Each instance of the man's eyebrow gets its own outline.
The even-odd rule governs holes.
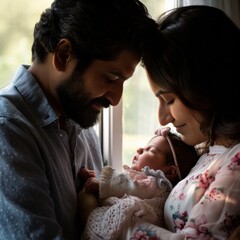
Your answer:
[[[124,79],[125,80],[131,77],[133,75],[129,76],[124,76],[122,73],[118,72],[109,72],[109,73],[117,76],[121,79]]]

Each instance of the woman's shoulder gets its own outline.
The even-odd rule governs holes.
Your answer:
[[[227,159],[231,159],[236,158],[240,160],[240,143],[237,144],[227,149],[225,153],[224,152],[224,157]]]
[[[240,149],[240,143],[239,143],[235,145],[230,149],[233,149],[233,152],[235,150],[239,151]]]

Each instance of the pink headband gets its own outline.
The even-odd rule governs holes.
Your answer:
[[[175,151],[171,140],[168,134],[169,134],[169,133],[171,129],[170,127],[164,127],[157,129],[155,132],[156,135],[163,136],[167,139],[168,142],[173,155],[174,162],[177,168],[177,173],[180,181],[182,179],[178,163]]]

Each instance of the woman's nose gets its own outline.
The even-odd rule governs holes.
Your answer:
[[[171,112],[170,112],[168,107],[165,105],[159,105],[158,113],[158,117],[160,125],[163,126],[164,126],[172,122],[174,119],[171,114]]]

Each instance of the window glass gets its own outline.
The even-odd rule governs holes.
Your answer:
[[[0,48],[0,88],[6,86],[11,80],[16,70],[20,64],[31,64],[31,47],[33,38],[32,36],[35,23],[39,20],[40,15],[45,8],[49,7],[52,1],[50,0],[10,0],[0,0],[0,37],[1,41]]]
[[[139,65],[135,71],[134,75],[131,80],[127,80],[124,88],[123,99],[122,108],[123,106],[123,119],[122,152],[123,164],[127,164],[130,165],[132,160],[133,155],[136,153],[136,149],[145,145],[152,135],[153,135],[154,131],[159,125],[157,117],[158,99],[154,95],[151,90],[147,80],[145,70]]]
[[[158,99],[154,95],[151,90],[146,76],[145,70],[139,64],[132,78],[125,83],[123,94],[122,109],[122,126],[123,130],[122,137],[122,163],[130,165],[137,148],[146,145],[147,143],[153,135],[157,127],[159,127],[157,111],[158,109]],[[174,0],[146,0],[142,1],[147,7],[149,11],[151,16],[155,19],[162,13],[174,7]]]

